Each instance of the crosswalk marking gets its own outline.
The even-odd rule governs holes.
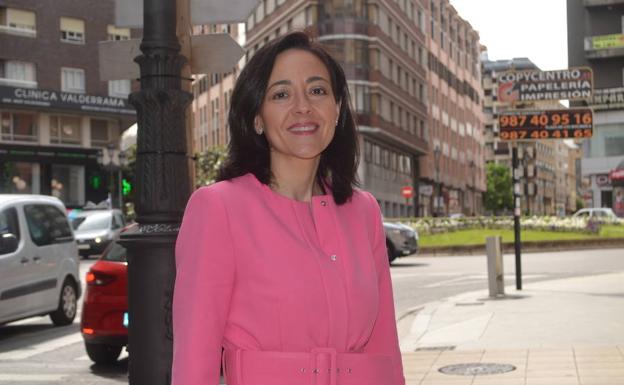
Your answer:
[[[26,359],[33,356],[51,351],[82,341],[82,335],[79,333],[72,333],[72,334],[62,337],[50,340],[44,342],[21,348],[1,353],[0,354],[0,361],[13,361]]]

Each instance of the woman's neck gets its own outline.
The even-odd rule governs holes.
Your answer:
[[[270,186],[273,190],[286,197],[299,201],[310,202],[313,195],[321,195],[323,192],[316,182],[316,176],[320,159],[305,160],[299,159],[271,159],[271,168],[273,179]]]

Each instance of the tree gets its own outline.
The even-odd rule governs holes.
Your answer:
[[[195,169],[196,173],[195,182],[196,187],[207,185],[215,182],[218,170],[222,163],[226,157],[226,148],[222,146],[217,146],[197,155],[195,165]]]
[[[487,164],[487,190],[484,199],[484,203],[487,210],[497,214],[513,209],[513,195],[511,175],[509,167],[505,165],[497,164],[493,162]]]

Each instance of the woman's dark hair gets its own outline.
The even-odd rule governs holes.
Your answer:
[[[332,141],[321,155],[316,181],[321,188],[328,185],[332,192],[334,200],[337,204],[344,204],[353,194],[353,187],[358,185],[357,178],[357,167],[359,155],[355,122],[350,107],[348,87],[344,73],[339,64],[319,45],[315,43],[303,32],[294,32],[270,43],[259,49],[242,70],[233,90],[228,118],[231,139],[229,144],[227,158],[218,173],[217,181],[228,180],[252,172],[259,181],[265,184],[270,184],[272,177],[270,167],[270,148],[265,135],[258,135],[254,128],[254,119],[258,114],[264,99],[268,81],[278,54],[289,49],[299,49],[312,53],[324,63],[330,75],[332,88],[336,101],[341,103],[336,130]]]

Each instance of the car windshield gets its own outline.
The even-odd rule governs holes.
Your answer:
[[[75,231],[80,231],[103,230],[108,229],[110,226],[111,213],[94,213],[86,215],[79,216],[72,220],[72,226]]]
[[[115,241],[111,246],[109,250],[102,256],[102,260],[118,262],[127,262],[126,253],[126,249],[117,243]]]

